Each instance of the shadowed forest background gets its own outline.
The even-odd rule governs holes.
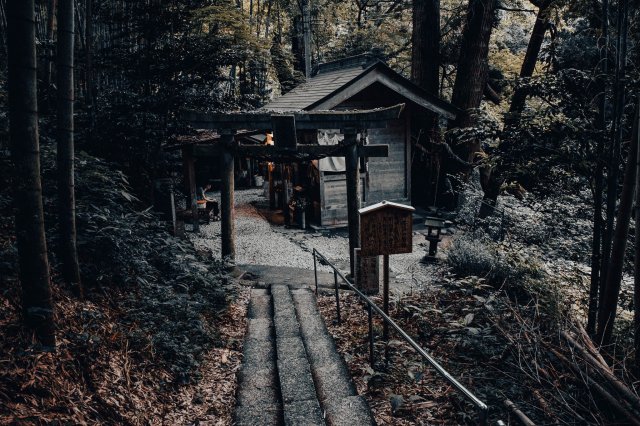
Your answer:
[[[492,421],[514,415],[502,402],[509,398],[539,424],[640,424],[640,253],[636,239],[639,184],[640,3],[636,0],[297,0],[0,0],[0,424],[95,423],[136,424],[191,424],[200,420],[231,425],[237,366],[240,362],[246,294],[229,264],[171,234],[167,223],[152,209],[154,181],[183,173],[179,155],[162,147],[195,132],[179,117],[183,109],[224,112],[253,110],[305,82],[305,57],[313,65],[368,53],[461,111],[451,123],[426,115],[412,127],[412,204],[444,212],[458,229],[437,272],[442,286],[436,296],[415,294],[393,302],[396,315],[438,355],[465,354],[450,365],[490,401]],[[395,409],[387,391],[376,390],[377,373],[362,369],[362,381],[381,402],[379,424],[473,424],[465,403],[444,391],[433,400],[448,406],[432,418],[423,413],[432,408],[405,395],[403,410]],[[408,366],[397,376],[411,383],[397,387],[412,393],[421,381]],[[480,379],[483,363],[505,369],[494,378]],[[333,329],[342,350],[350,333]],[[305,53],[304,27],[309,23],[310,51]]]

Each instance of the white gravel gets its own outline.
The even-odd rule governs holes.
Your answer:
[[[235,191],[236,219],[236,263],[273,266],[292,267],[313,270],[313,259],[310,253],[314,248],[324,255],[342,271],[348,271],[349,266],[348,249],[348,239],[346,229],[318,232],[308,231],[270,224],[252,203],[266,203],[262,189],[249,189]],[[433,265],[420,263],[426,252],[425,239],[421,234],[414,232],[414,249],[413,253],[390,256],[390,271],[392,286],[396,291],[405,292],[417,287],[421,287],[430,283],[441,274],[440,268]],[[215,221],[207,225],[201,225],[199,235],[188,233],[197,248],[211,251],[215,257],[220,257],[220,222]],[[329,267],[319,265],[321,270],[331,271]],[[219,199],[219,194],[214,194],[215,198]]]

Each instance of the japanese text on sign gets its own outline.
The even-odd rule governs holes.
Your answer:
[[[410,211],[387,208],[379,210],[361,216],[361,255],[365,256],[386,255],[412,252],[412,215]]]

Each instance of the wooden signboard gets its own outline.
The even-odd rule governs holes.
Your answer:
[[[359,210],[361,222],[360,237],[361,246],[360,255],[364,257],[371,256],[383,255],[383,310],[387,315],[389,312],[389,254],[412,253],[412,227],[413,221],[412,214],[415,209],[413,207],[387,201],[384,201]],[[383,322],[383,339],[388,340],[389,333],[388,324]]]
[[[415,209],[413,207],[395,203],[384,201],[359,210],[361,221],[361,235],[360,233],[361,250],[360,254],[363,256],[370,256],[408,253],[412,253],[412,225],[413,221],[412,214]]]
[[[364,294],[377,294],[379,290],[380,275],[379,270],[379,260],[378,256],[367,256],[365,257],[361,256],[360,249],[356,247],[355,252],[355,284]]]

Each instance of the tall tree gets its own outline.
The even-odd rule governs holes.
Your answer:
[[[48,4],[47,19],[47,42],[49,46],[45,68],[45,89],[49,95],[51,91],[51,79],[53,63],[53,55],[54,51],[53,47],[54,23],[55,13],[57,1],[55,0],[49,0]],[[50,95],[47,98],[48,101],[51,97]]]
[[[303,26],[303,18],[301,13],[297,13],[293,15],[291,25],[291,49],[294,60],[293,65],[295,70],[300,71],[304,73],[305,69],[304,35]]]
[[[627,56],[628,10],[628,0],[621,0],[618,5],[616,24],[617,35],[616,46],[614,93],[613,98],[614,107],[611,130],[611,142],[609,150],[607,169],[606,214],[606,227],[603,234],[602,243],[599,290],[599,302],[598,315],[602,312],[608,277],[608,270],[611,259],[612,241],[614,237],[614,223],[618,195],[619,177],[619,170],[621,162],[622,120],[625,98],[625,92],[624,87]],[[597,324],[601,324],[600,317]]]
[[[412,44],[411,75],[412,80],[418,85],[437,97],[439,93],[440,42],[440,0],[425,0],[423,1],[413,1],[413,12],[412,17],[413,21]]]
[[[594,173],[594,218],[591,263],[590,287],[586,331],[591,337],[595,336],[599,298],[600,272],[602,256],[602,237],[604,221],[603,215],[604,167],[605,137],[599,137],[596,149],[597,155]],[[601,20],[600,25],[601,33],[598,42],[600,65],[598,80],[599,91],[598,114],[596,118],[596,126],[604,136],[606,132],[607,112],[607,76],[609,69],[609,0],[603,0],[601,7]]]
[[[635,360],[636,374],[640,374],[640,236],[638,228],[638,224],[640,223],[640,140],[636,140],[638,146],[636,156],[636,199],[635,220],[636,224],[635,233],[635,248],[634,271],[634,332],[635,354]],[[640,138],[640,132],[635,136]]]
[[[8,86],[11,151],[14,181],[14,198],[16,210],[16,228],[23,310],[25,323],[34,329],[42,343],[49,346],[55,346],[55,330],[43,214],[38,125],[37,86],[37,74],[34,0],[15,0],[7,2],[8,72]]]
[[[82,290],[76,244],[75,203],[74,163],[74,120],[73,115],[74,105],[74,0],[60,0],[58,10],[57,83],[58,87],[57,142],[57,149],[59,213],[59,246],[63,277],[78,295],[82,295]]]
[[[543,0],[539,1],[531,1],[539,7],[536,19],[521,68],[519,78],[528,78],[532,76],[535,68],[545,35],[550,23],[551,8],[553,4],[554,0]],[[517,121],[525,105],[527,93],[526,89],[517,88],[512,98],[509,112],[510,114],[510,121],[515,122]]]
[[[639,133],[640,121],[640,102],[636,107],[632,138],[624,174],[624,179],[616,221],[615,232],[612,244],[611,256],[598,314],[597,342],[604,346],[610,344],[617,307],[622,277],[625,254],[633,206],[637,167],[635,161],[637,156],[640,139]]]
[[[440,44],[441,33],[440,26],[440,0],[425,0],[423,1],[413,1],[412,18],[413,23],[412,40],[411,77],[416,84],[435,96],[439,95]],[[437,188],[432,188],[432,178],[437,175],[436,182],[444,182],[446,170],[439,167],[443,160],[434,155],[428,157],[420,156],[414,157],[415,164],[412,168],[412,178],[417,182],[424,182],[424,184],[414,186],[414,198],[423,199],[428,203],[433,201],[437,193]],[[427,114],[420,116],[419,126],[425,131],[426,138],[419,138],[419,143],[425,146],[432,142],[440,141],[439,126],[439,117],[435,114]],[[428,159],[431,164],[424,164]]]
[[[457,117],[453,124],[454,127],[467,127],[472,123],[468,111],[479,107],[483,96],[488,77],[488,62],[489,44],[496,12],[497,0],[469,0],[467,15],[461,43],[457,71],[452,97],[452,103],[464,112]],[[473,147],[468,154],[475,152]]]
[[[453,88],[452,103],[462,111],[451,124],[451,127],[469,127],[473,122],[469,111],[479,107],[486,89],[488,77],[488,63],[489,43],[495,18],[498,0],[469,0],[466,21],[463,31],[455,83]],[[492,203],[483,203],[481,207],[480,216],[491,214],[500,185],[496,174],[491,174],[489,166],[481,169],[482,175],[481,182],[485,195],[485,201],[492,201]],[[483,151],[479,140],[473,140],[458,148],[456,154],[467,162],[473,162],[475,153]]]
[[[93,25],[93,0],[85,0],[85,65],[86,105],[88,110],[89,126],[87,133],[89,139],[95,123],[94,87],[93,78],[93,40],[94,36]]]

